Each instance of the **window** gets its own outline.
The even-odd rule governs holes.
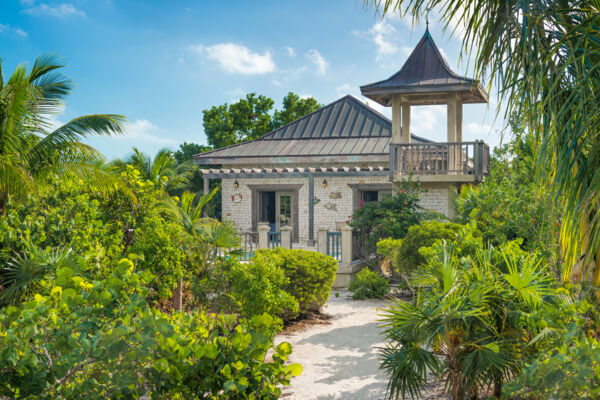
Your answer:
[[[362,193],[361,200],[365,203],[370,202],[374,202],[378,201],[379,197],[379,195],[378,191],[362,191]]]

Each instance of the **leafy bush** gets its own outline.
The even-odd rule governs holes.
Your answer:
[[[388,280],[377,273],[367,268],[364,268],[356,274],[350,283],[349,290],[353,293],[352,298],[355,300],[364,300],[367,298],[382,298],[389,292],[390,286]]]
[[[489,251],[481,247],[476,255],[458,258],[446,250],[415,272],[413,283],[420,289],[415,303],[397,301],[387,312],[384,324],[388,345],[382,352],[382,366],[390,375],[389,396],[416,397],[427,382],[431,373],[441,380],[447,380],[451,399],[477,398],[480,391],[493,388],[494,396],[501,397],[504,380],[519,373],[528,357],[537,349],[528,341],[545,332],[543,324],[535,323],[536,316],[552,309],[560,309],[560,294],[554,287],[554,280],[546,267],[541,264],[537,256],[525,254],[515,246],[502,246],[501,251],[506,265],[500,268],[493,263]],[[506,266],[507,272],[501,270]]]
[[[77,268],[62,267],[57,270],[55,280],[42,283],[39,292],[20,305],[4,308],[0,313],[0,396],[29,399],[80,398],[98,399],[111,398],[139,398],[149,393],[152,398],[210,398],[214,399],[257,398],[276,399],[281,393],[280,385],[288,384],[290,375],[300,373],[300,365],[284,365],[291,348],[289,344],[283,343],[273,349],[273,318],[265,314],[246,320],[224,315],[208,315],[199,312],[164,314],[148,305],[146,283],[153,278],[149,272],[135,272],[131,260],[123,259],[114,266],[105,268],[112,272],[105,278],[93,281],[85,278],[85,269],[90,267],[82,259]],[[272,361],[265,362],[266,353],[272,351]]]
[[[358,230],[363,244],[363,258],[367,258],[376,252],[376,245],[381,239],[388,238],[401,238],[405,236],[409,227],[418,223],[426,216],[418,205],[420,192],[415,183],[410,182],[402,184],[394,190],[398,192],[393,196],[384,196],[377,202],[361,203],[361,206],[355,210],[348,224]]]
[[[272,263],[283,271],[286,281],[283,289],[295,297],[299,305],[299,311],[302,315],[311,309],[318,308],[326,302],[330,295],[338,265],[337,260],[321,253],[306,250],[278,248],[274,249],[263,249],[256,251],[253,259],[255,263],[264,264]]]

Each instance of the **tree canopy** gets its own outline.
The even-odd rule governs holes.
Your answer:
[[[203,111],[203,121],[204,131],[207,137],[209,145],[216,149],[249,140],[255,139],[275,129],[322,107],[313,97],[303,98],[291,92],[283,100],[283,109],[272,112],[275,103],[271,98],[251,92],[234,104],[222,104]]]

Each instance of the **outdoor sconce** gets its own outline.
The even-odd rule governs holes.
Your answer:
[[[327,181],[325,178],[322,183],[323,188],[326,188],[328,184],[327,185]]]
[[[239,183],[238,183],[237,179],[236,179],[233,185],[235,187],[233,188],[237,188],[239,187]]]

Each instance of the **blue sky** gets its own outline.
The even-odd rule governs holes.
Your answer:
[[[277,108],[288,91],[304,96],[312,96],[322,103],[327,104],[348,93],[361,98],[358,86],[387,78],[400,68],[424,32],[424,26],[411,27],[411,21],[393,17],[381,20],[372,9],[364,9],[362,0],[243,1],[83,0],[2,0],[0,4],[0,49],[5,75],[21,62],[32,62],[42,53],[55,53],[64,57],[65,71],[75,82],[76,88],[67,101],[63,113],[56,116],[57,124],[79,115],[93,113],[118,113],[128,117],[127,135],[116,138],[95,138],[88,141],[110,158],[126,156],[134,145],[151,154],[164,147],[175,149],[184,141],[206,144],[202,126],[202,109],[227,102],[232,102],[253,91],[274,98]],[[492,93],[490,105],[464,105],[463,140],[482,139],[494,146],[499,144],[504,121],[495,118],[496,100]],[[436,140],[445,141],[446,114],[443,106],[413,108],[412,133]],[[433,37],[454,70],[462,74],[466,72],[466,61],[459,62],[460,26],[454,38],[443,31],[432,14],[430,29]],[[376,108],[390,116],[390,109]]]

